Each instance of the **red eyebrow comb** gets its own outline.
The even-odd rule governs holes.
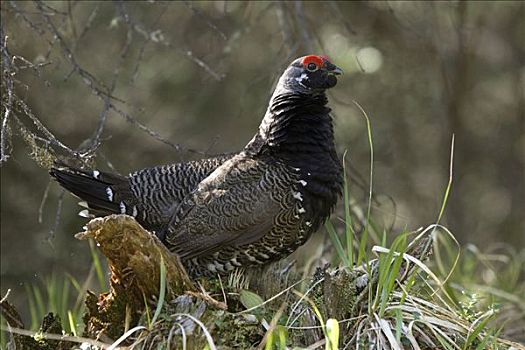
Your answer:
[[[307,55],[309,56],[305,56],[301,62],[301,63],[303,66],[307,66],[309,63],[313,63],[317,65],[318,67],[322,67],[324,64],[323,56],[311,55]]]

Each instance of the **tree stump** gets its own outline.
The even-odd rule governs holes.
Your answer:
[[[111,215],[106,217],[93,219],[85,226],[86,230],[76,235],[78,239],[94,238],[103,255],[107,258],[111,275],[109,292],[97,296],[89,291],[86,301],[87,309],[84,319],[86,325],[85,332],[86,336],[102,339],[106,336],[111,339],[115,339],[122,335],[129,326],[136,324],[146,306],[147,302],[158,298],[160,283],[160,265],[164,263],[166,274],[166,299],[170,300],[189,291],[196,291],[195,287],[189,277],[177,256],[168,251],[159,239],[139,225],[133,217],[125,215]]]

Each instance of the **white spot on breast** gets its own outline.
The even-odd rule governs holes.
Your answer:
[[[78,214],[80,217],[89,218],[90,216],[89,211],[86,209],[83,210],[78,213]]]
[[[98,179],[100,174],[100,172],[96,170],[93,170],[93,177],[96,179]]]
[[[119,205],[121,214],[125,214],[126,212],[126,207],[124,202],[120,202],[120,204]]]
[[[108,188],[107,186],[106,191],[108,198],[108,199],[111,203],[113,200],[113,192],[109,186]]]
[[[311,173],[309,172],[306,174],[309,176],[311,176]]]
[[[294,192],[293,194],[293,198],[294,198],[300,201],[304,201],[303,200],[302,196],[300,192]]]
[[[309,221],[306,221],[305,223],[307,227],[311,227],[312,225],[313,224]]]
[[[133,206],[132,216],[135,217],[137,216],[138,212],[136,206]]]
[[[307,182],[303,180],[299,180],[298,183],[300,183],[304,188],[307,184]]]
[[[226,271],[224,269],[224,265],[216,261],[215,264],[216,269],[222,272]]]
[[[230,258],[231,263],[236,266],[241,266],[243,265],[239,262],[238,261],[236,257],[235,257],[231,259]]]
[[[298,172],[302,169],[299,168],[292,168],[297,172]]]
[[[258,255],[264,259],[268,259],[270,258],[267,254],[260,252],[258,252]]]
[[[307,211],[303,208],[301,207],[298,209],[298,213],[301,214],[305,213]]]
[[[294,218],[299,219],[299,216],[298,215],[294,215]]]

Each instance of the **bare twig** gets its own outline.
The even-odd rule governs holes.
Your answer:
[[[93,339],[75,336],[70,336],[59,334],[55,334],[43,332],[39,332],[38,334],[42,339],[53,340],[68,341],[66,342],[86,343],[95,346],[99,347],[102,349],[106,349],[111,345]],[[34,337],[37,333],[34,331],[27,330],[22,327],[13,327],[7,328],[1,327],[0,330],[9,332],[29,337]]]
[[[49,181],[44,192],[38,212],[38,223],[42,223],[43,211],[44,205],[45,207],[45,202],[46,202],[48,197],[49,191],[51,185],[51,181]]]
[[[35,3],[38,8],[43,11],[42,13],[50,31],[58,41],[64,53],[64,56],[69,62],[73,68],[72,72],[76,72],[78,74],[82,77],[84,83],[88,85],[92,90],[99,98],[106,95],[106,92],[110,90],[104,83],[100,81],[94,76],[90,73],[82,68],[78,63],[75,58],[71,50],[60,33],[58,29],[54,24],[49,15],[44,12],[42,2],[39,0],[35,0]],[[118,100],[112,95],[111,98]],[[71,73],[65,78],[67,79]]]
[[[77,45],[91,27],[92,24],[98,13],[101,4],[97,4],[90,14],[86,23],[82,30],[75,41],[72,49],[75,53]]]
[[[313,52],[313,48],[311,36],[308,29],[308,24],[303,9],[303,2],[299,1],[295,1],[295,9],[297,21],[303,40],[303,45],[307,52]]]
[[[46,239],[47,242],[53,247],[52,242],[55,236],[55,234],[59,226],[61,218],[62,208],[65,191],[66,190],[62,189],[59,195],[57,206],[57,207],[54,224],[49,233]]]
[[[338,1],[329,0],[331,1],[323,2],[323,3],[328,6],[331,10],[339,19],[349,34],[356,35],[357,35],[357,33],[348,22],[343,14],[344,12],[340,9]]]
[[[49,12],[42,11],[42,13],[46,14],[47,15],[56,15],[67,16],[68,14],[68,13],[57,10],[48,4],[43,2],[41,8],[44,10],[49,10]]]
[[[6,150],[8,122],[12,110],[13,104],[13,92],[14,86],[12,76],[10,57],[7,47],[7,38],[4,34],[3,25],[0,29],[0,46],[2,54],[2,60],[4,68],[2,72],[2,80],[4,80],[6,85],[8,98],[5,107],[2,123],[0,137],[0,164],[6,161],[9,157]]]
[[[48,130],[40,120],[40,119],[35,116],[32,112],[29,106],[21,99],[17,99],[17,105],[22,108],[26,116],[30,118],[30,119],[40,132],[41,132],[47,137],[47,141],[54,145],[58,146],[63,150],[72,155],[77,153],[67,146],[60,141],[58,139],[55,135]]]
[[[197,151],[187,149],[179,144],[175,144],[162,137],[156,132],[151,130],[127,113],[126,113],[109,101],[109,98],[114,100],[122,101],[116,98],[109,93],[112,89],[107,87],[96,79],[93,75],[81,67],[76,60],[71,50],[68,46],[49,16],[43,13],[48,27],[57,39],[63,51],[65,57],[73,68],[72,72],[75,72],[82,77],[82,81],[88,86],[97,97],[101,98],[108,97],[105,101],[105,106],[99,118],[99,127],[97,130],[101,129],[104,121],[106,110],[112,110],[123,117],[133,125],[146,132],[151,136],[160,141],[172,147],[178,151],[182,150],[200,154],[204,153]],[[125,6],[122,2],[119,7],[123,10],[122,15],[129,23],[135,31],[149,38],[153,33],[148,33],[140,26],[132,22],[129,15],[125,10]],[[220,77],[214,72],[208,66],[202,62],[203,66],[209,68],[220,80]],[[37,7],[41,9],[41,1],[35,1]],[[90,152],[79,154],[84,157],[90,154]],[[127,52],[126,48],[123,52]],[[93,151],[91,148],[89,151]]]
[[[142,25],[133,20],[127,11],[124,3],[120,1],[119,7],[125,20],[132,26],[133,30],[143,36],[144,38],[160,44],[171,49],[187,58],[210,74],[215,80],[220,81],[224,78],[224,74],[220,74],[216,72],[207,64],[199,58],[195,56],[191,50],[185,49],[180,48],[175,46],[166,38],[164,34],[160,29],[156,30],[150,30],[146,28]]]
[[[104,101],[104,106],[99,116],[99,120],[97,128],[91,140],[91,144],[87,151],[88,153],[95,151],[99,144],[101,135],[103,130],[107,115],[110,109],[110,97],[114,92],[116,88],[116,84],[121,72],[122,65],[127,56],[129,52],[129,49],[133,39],[133,32],[130,27],[128,29],[126,39],[126,41],[123,47],[118,61],[115,66],[111,83],[111,85],[105,96]]]
[[[184,151],[197,154],[204,154],[204,152],[191,149],[185,147],[179,144],[174,143],[161,136],[159,133],[150,129],[140,122],[135,118],[129,114],[123,111],[116,106],[114,104],[110,103],[109,107],[128,122],[157,140],[173,148],[178,151]]]
[[[77,5],[77,2],[74,3],[70,0],[68,0],[67,4],[68,16],[69,24],[71,27],[73,38],[77,39],[77,32],[75,22],[73,19],[73,10],[76,3]]]
[[[297,44],[293,44],[293,40],[288,18],[289,16],[287,8],[285,2],[279,2],[278,6],[275,9],[279,25],[280,26],[284,42],[288,52],[286,53],[290,56],[294,54],[297,48]]]
[[[197,16],[203,20],[207,25],[210,28],[215,32],[225,41],[228,39],[225,33],[216,26],[211,20],[208,16],[194,6],[192,2],[185,0],[183,0],[184,4]]]
[[[139,68],[140,64],[142,61],[144,56],[144,52],[147,45],[150,41],[149,39],[145,39],[142,44],[134,67],[133,72],[131,75],[130,84],[134,84],[138,76]]]
[[[23,10],[19,8],[16,1],[10,1],[10,5],[14,10],[16,13],[16,15],[23,19],[23,21],[43,38],[45,38],[45,34],[46,34],[45,30],[41,28],[31,21],[26,15],[28,12]],[[46,39],[50,45],[52,41],[50,41]],[[39,12],[37,12],[37,14],[42,14]]]

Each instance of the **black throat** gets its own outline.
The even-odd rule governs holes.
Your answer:
[[[329,215],[341,192],[342,184],[342,169],[335,148],[332,118],[330,114],[330,109],[326,105],[328,101],[324,93],[313,95],[284,91],[273,96],[258,133],[246,147],[245,152],[257,156],[263,157],[267,155],[273,159],[277,159],[296,169],[301,180],[306,181],[307,185],[300,189],[304,194],[307,212],[315,214],[314,223],[318,225]]]

